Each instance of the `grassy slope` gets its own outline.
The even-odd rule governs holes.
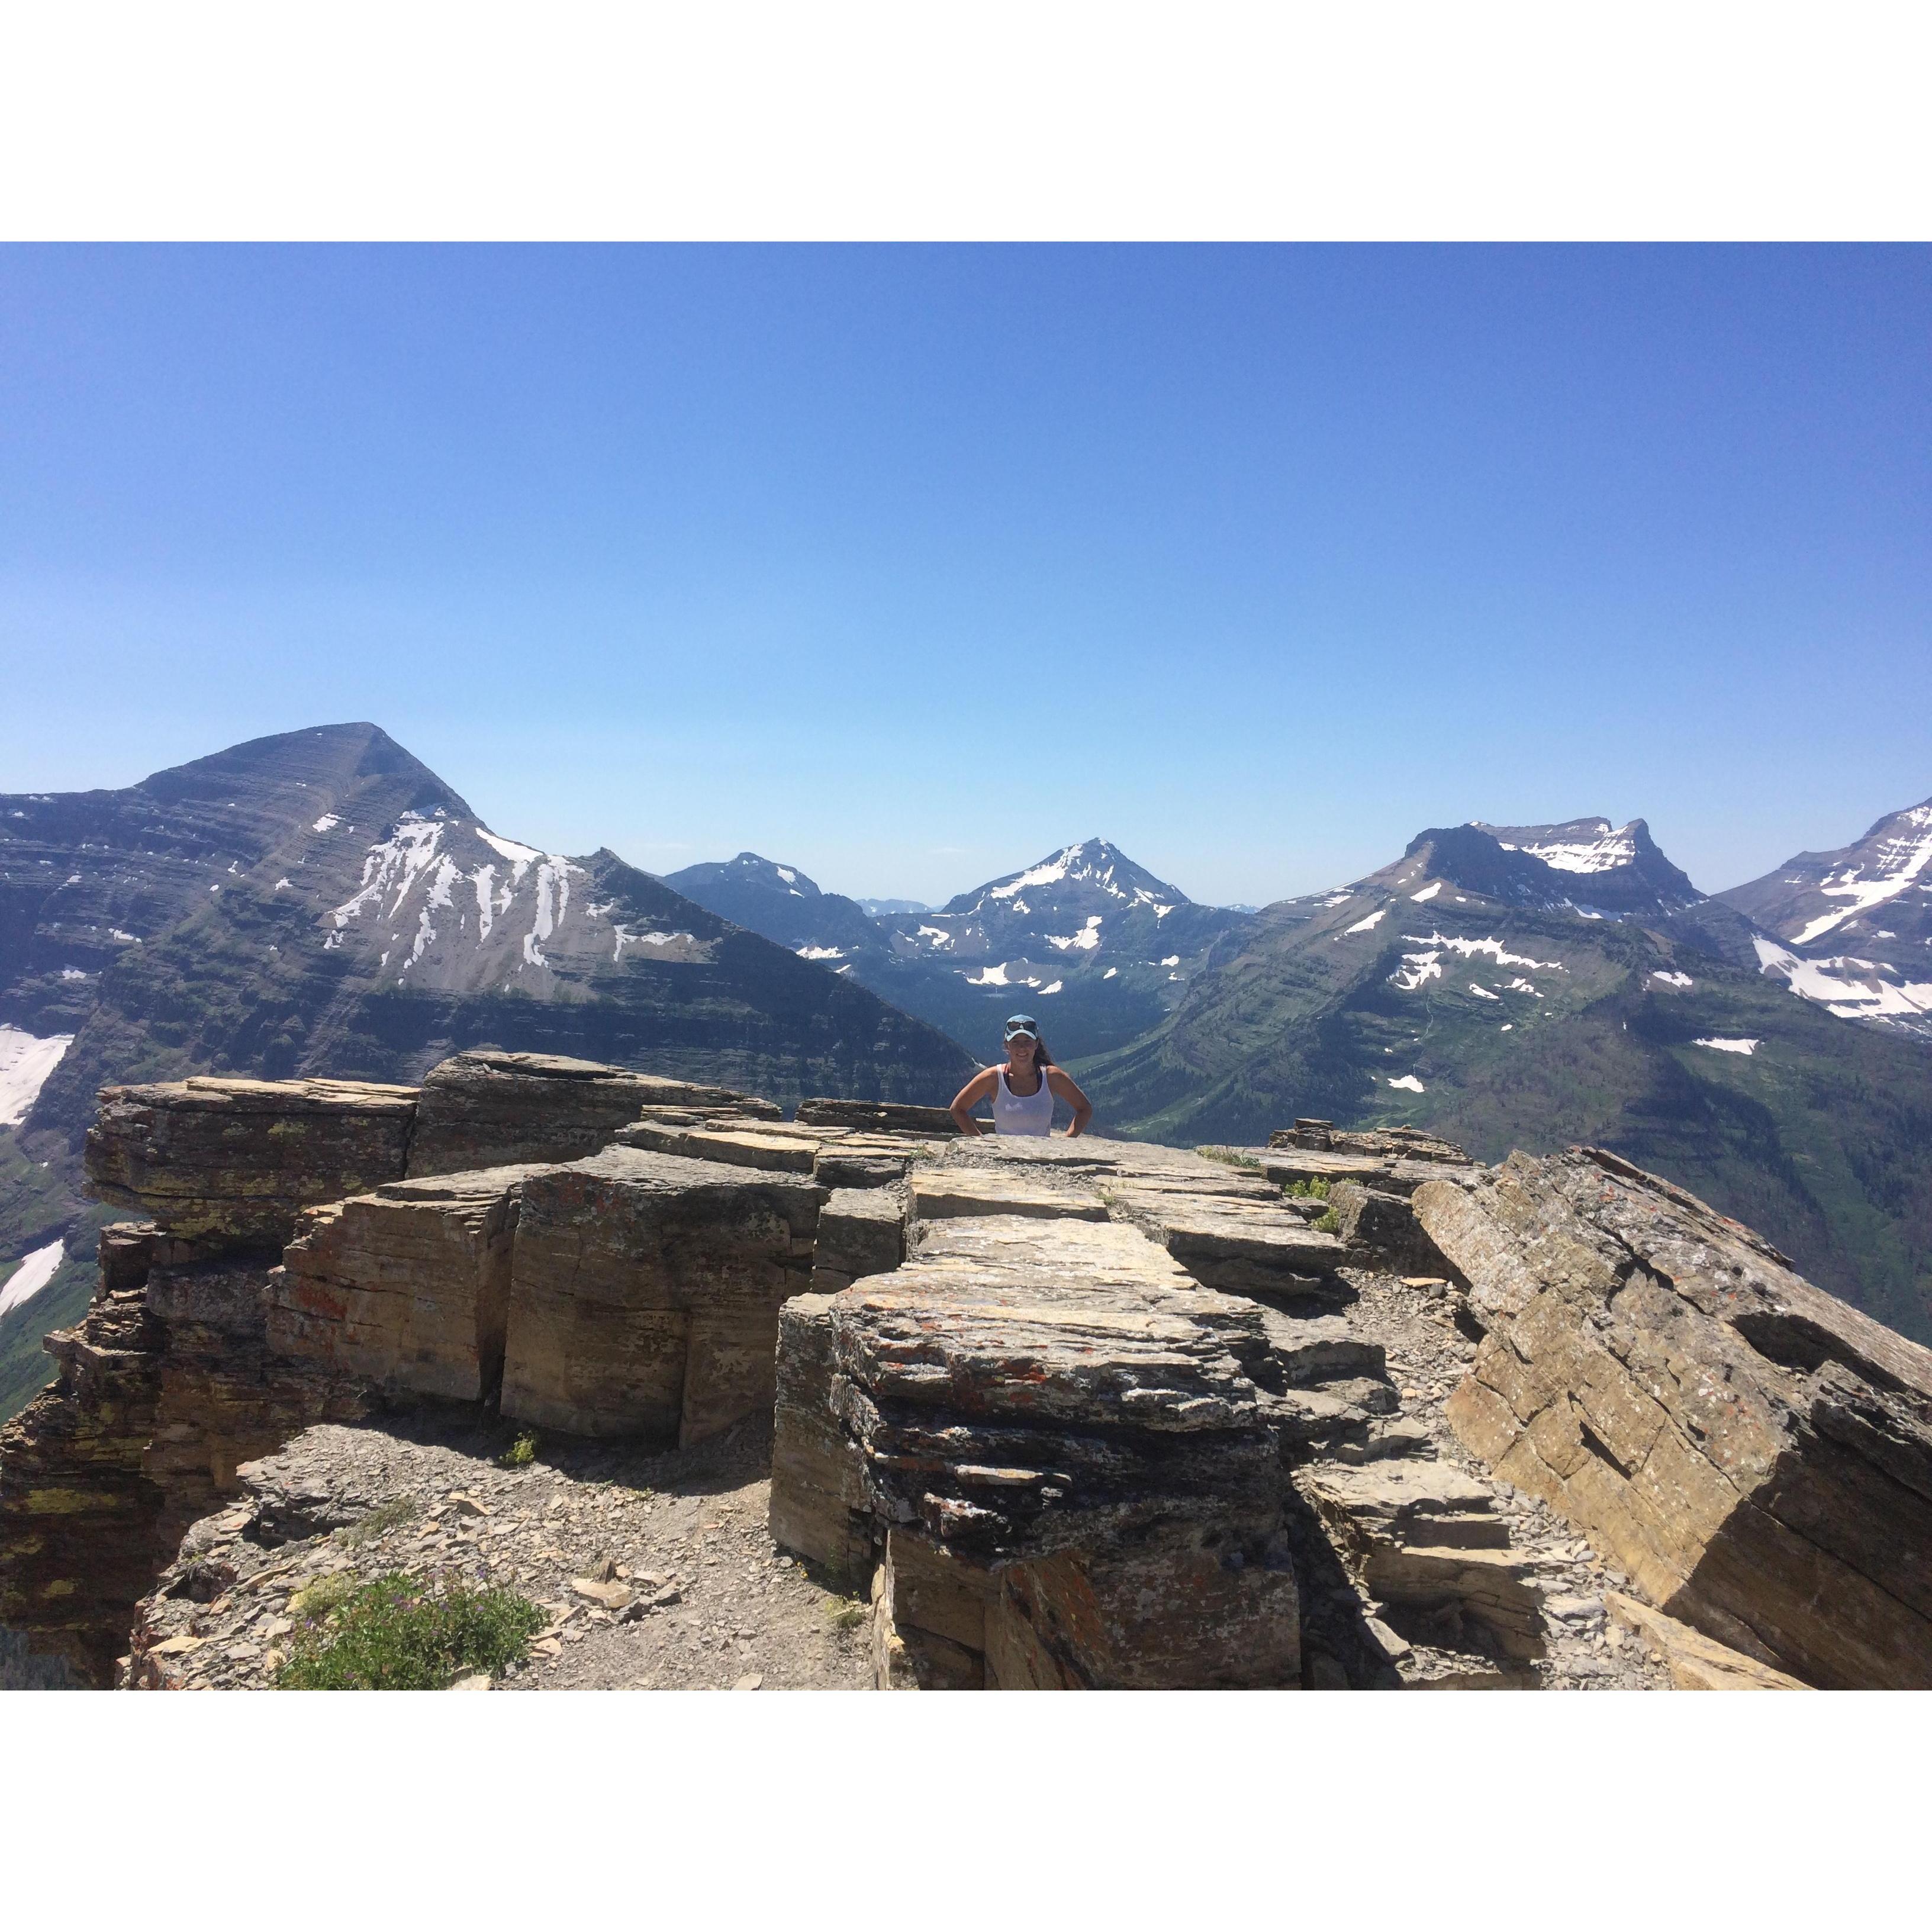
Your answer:
[[[1814,1278],[1908,1335],[1932,1342],[1932,1048],[1837,1018],[1775,984],[1632,927],[1549,915],[1466,917],[1452,912],[1408,915],[1379,946],[1286,920],[1196,991],[1174,1018],[1138,1042],[1077,1069],[1107,1125],[1168,1142],[1253,1142],[1299,1113],[1353,1124],[1410,1124],[1449,1135],[1486,1160],[1585,1141],[1607,1146],[1691,1189],[1782,1246]],[[1388,977],[1417,944],[1399,934],[1408,931],[1497,934],[1515,952],[1565,963],[1565,973],[1532,975],[1544,997],[1484,1000],[1466,990],[1472,979],[1496,989],[1508,973],[1445,958],[1443,978],[1406,992]],[[1749,1057],[1695,1046],[1697,1037],[1754,1037],[1762,1043]],[[1650,976],[1665,969],[1688,972],[1694,987],[1670,988]],[[1424,1084],[1420,1095],[1390,1088],[1389,1078],[1414,1074]]]

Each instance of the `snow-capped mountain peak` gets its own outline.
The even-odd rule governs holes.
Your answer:
[[[1191,902],[1180,890],[1162,881],[1104,840],[1095,838],[1070,844],[1025,868],[954,898],[944,910],[952,915],[997,914],[1002,902],[1022,913],[1036,911],[1035,903],[1070,907],[1074,900],[1092,901],[1091,910],[1153,909],[1157,917]]]
[[[1795,992],[1820,1001],[1846,1017],[1870,1018],[1922,1036],[1932,1036],[1932,799],[1880,818],[1854,844],[1826,853],[1802,852],[1769,874],[1720,895],[1720,900],[1780,943],[1759,948],[1765,972],[1785,978]]]
[[[1618,828],[1600,816],[1544,825],[1498,826],[1474,820],[1461,826],[1427,830],[1411,842],[1403,860],[1424,860],[1422,871],[1411,866],[1413,886],[1426,874],[1472,892],[1514,905],[1576,911],[1588,916],[1614,918],[1667,914],[1696,904],[1701,897],[1689,879],[1657,848],[1641,818]]]

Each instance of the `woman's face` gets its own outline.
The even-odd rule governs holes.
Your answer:
[[[1017,1034],[1008,1039],[1006,1043],[1010,1064],[1023,1068],[1030,1067],[1033,1064],[1038,1042],[1031,1035]]]

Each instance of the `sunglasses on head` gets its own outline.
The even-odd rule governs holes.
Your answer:
[[[1036,1028],[1030,1025],[1008,1026],[1006,1030],[1004,1037],[1008,1042],[1021,1036],[1037,1042],[1039,1036]]]

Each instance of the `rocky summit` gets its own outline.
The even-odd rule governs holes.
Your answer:
[[[1922,1684],[1932,1672],[1931,1354],[1822,1295],[1750,1230],[1600,1151],[1482,1168],[1439,1136],[1298,1120],[1260,1146],[1194,1153],[1119,1142],[986,1139],[912,1114],[888,1124],[826,1099],[785,1124],[754,1096],[715,1089],[640,1091],[623,1070],[498,1054],[411,1088],[196,1080],[112,1091],[88,1142],[96,1185],[151,1217],[108,1228],[85,1319],[48,1339],[60,1378],[0,1433],[0,1666],[14,1682],[268,1688],[359,1582],[400,1576],[422,1592],[490,1585],[534,1604],[526,1648],[450,1688],[871,1686],[882,1689],[1754,1688]],[[413,1175],[416,1146],[440,1113],[502,1163]]]
[[[605,850],[578,858],[542,851],[489,828],[454,790],[373,724],[301,730],[237,746],[116,791],[0,796],[0,1266],[61,1244],[35,1308],[0,1308],[0,1413],[10,1412],[42,1378],[38,1336],[85,1306],[92,1240],[101,1220],[81,1193],[78,1150],[103,1085],[187,1076],[412,1081],[455,1052],[492,1048],[649,1067],[656,1076],[760,1090],[788,1103],[811,1094],[942,1103],[972,1070],[962,1050],[931,1027],[694,902]]]

